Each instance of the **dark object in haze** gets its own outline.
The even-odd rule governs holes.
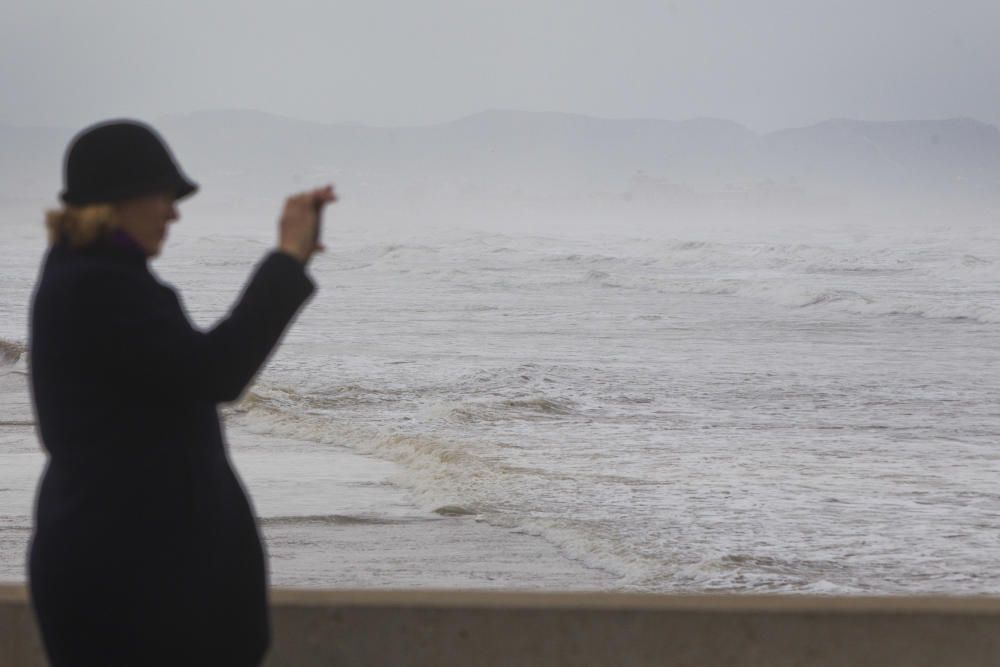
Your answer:
[[[165,143],[151,127],[140,122],[128,120],[106,121],[86,128],[74,138],[67,153],[64,166],[64,189],[60,196],[64,203],[75,206],[122,201],[133,197],[165,192],[173,193],[177,200],[195,193],[198,186],[181,172]]]
[[[46,258],[32,306],[30,372],[37,419],[49,460],[39,489],[29,567],[32,598],[52,665],[257,665],[269,642],[265,560],[253,511],[228,459],[216,404],[236,399],[255,375],[314,286],[300,262],[278,251],[269,254],[258,267],[229,316],[207,333],[192,328],[174,291],[150,274],[144,255],[130,247],[104,243],[80,250],[56,243]]]

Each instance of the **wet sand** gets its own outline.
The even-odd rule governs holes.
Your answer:
[[[291,587],[342,588],[499,588],[509,589],[588,590],[614,588],[616,577],[571,560],[541,538],[486,524],[473,515],[447,516],[461,507],[420,508],[406,491],[390,481],[398,471],[396,465],[352,452],[345,448],[320,448],[313,442],[268,439],[266,453],[259,446],[233,447],[232,458],[252,495],[270,555],[272,585]],[[275,462],[275,450],[281,451],[280,466]]]

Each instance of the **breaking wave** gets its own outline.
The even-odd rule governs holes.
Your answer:
[[[229,424],[257,434],[294,438],[328,446],[341,446],[398,464],[403,470],[394,481],[409,489],[416,501],[428,511],[443,517],[475,517],[490,524],[528,534],[537,534],[556,546],[568,556],[586,565],[621,575],[642,571],[645,566],[638,567],[614,545],[587,535],[585,525],[567,527],[566,522],[543,522],[526,515],[518,499],[541,495],[553,484],[576,484],[579,480],[573,475],[518,465],[502,459],[482,443],[340,419],[337,415],[313,413],[303,409],[310,399],[296,407],[287,400],[288,392],[280,392],[278,401],[268,399],[271,389],[263,386],[247,401],[230,411]],[[328,516],[274,517],[262,520],[264,525],[323,524],[341,525],[368,522],[369,517]],[[567,407],[534,397],[516,407],[530,412],[565,411]]]
[[[341,419],[338,415],[311,412],[284,400],[275,401],[260,393],[254,393],[252,399],[230,409],[229,422],[250,432],[298,439],[324,445],[345,447],[403,465],[407,472],[406,485],[417,488],[421,499],[431,509],[452,506],[475,509],[460,490],[497,473],[497,467],[474,453],[467,444],[456,440],[408,433],[358,421]]]
[[[427,412],[428,416],[461,423],[482,422],[493,422],[511,420],[535,420],[556,418],[572,414],[576,411],[570,401],[561,401],[541,396],[531,397],[460,402],[456,403],[444,402],[433,405]]]
[[[348,515],[327,515],[281,516],[269,517],[262,517],[257,521],[264,526],[325,525],[349,526],[354,525],[393,525],[406,523],[414,521],[414,519],[391,518],[380,516]]]
[[[800,309],[824,309],[868,317],[905,316],[939,320],[970,321],[987,324],[1000,322],[1000,289],[994,294],[902,294],[877,286],[867,293],[854,290],[818,287],[812,288],[773,282],[735,284],[728,282],[690,290],[697,293],[727,295],[762,300],[779,306]]]

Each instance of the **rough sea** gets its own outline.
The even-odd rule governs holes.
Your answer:
[[[520,225],[498,230],[442,225],[432,231],[353,228],[348,220],[329,221],[326,252],[310,268],[320,288],[242,401],[223,408],[232,455],[261,516],[275,583],[305,586],[482,586],[718,592],[998,594],[1000,585],[1000,225],[887,223],[751,226],[676,224],[666,219],[655,225]],[[33,426],[26,376],[27,307],[44,245],[41,228],[26,221],[6,237],[0,255],[0,459],[0,579],[22,580],[34,486],[44,461]],[[181,220],[153,270],[179,289],[194,322],[206,328],[225,313],[255,263],[273,243],[270,220],[248,226]]]

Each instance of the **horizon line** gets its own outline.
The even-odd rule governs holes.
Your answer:
[[[639,123],[646,122],[680,124],[698,122],[714,122],[734,125],[756,135],[763,136],[785,131],[813,128],[832,123],[859,123],[877,125],[904,123],[926,123],[973,122],[1000,130],[1000,125],[971,116],[952,116],[937,118],[919,118],[869,119],[841,116],[834,116],[810,123],[791,125],[771,130],[758,131],[739,121],[717,116],[694,116],[676,119],[642,116],[610,117],[570,111],[560,111],[492,108],[457,116],[450,120],[428,123],[402,124],[377,124],[360,121],[319,121],[247,107],[211,107],[187,111],[161,114],[149,120],[140,116],[126,114],[106,117],[91,122],[95,123],[117,118],[140,120],[153,125],[173,122],[195,116],[233,114],[253,115],[279,121],[323,127],[348,127],[381,130],[397,130],[422,129],[448,126],[492,114],[550,116],[623,123],[634,122]],[[68,124],[22,124],[0,121],[0,127],[27,130],[70,130],[81,129],[89,125],[72,126]]]

